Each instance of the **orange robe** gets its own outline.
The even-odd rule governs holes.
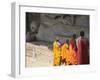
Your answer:
[[[60,65],[60,61],[61,53],[60,43],[55,41],[53,44],[53,48],[54,58],[54,65],[56,66]]]
[[[74,65],[78,64],[77,53],[76,41],[72,39],[71,39],[69,44],[70,56],[70,62],[73,66]]]
[[[78,62],[76,52],[72,47],[70,44],[69,48],[70,52],[70,64],[74,65],[78,64]]]

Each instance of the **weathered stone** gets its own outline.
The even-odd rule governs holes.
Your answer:
[[[51,41],[50,42],[54,41],[56,37],[58,37],[63,41],[64,41],[72,36],[73,32],[74,33],[78,36],[79,36],[79,33],[82,29],[85,33],[85,35],[88,39],[89,37],[89,16],[87,15],[72,15],[56,14],[38,14],[37,17],[35,16],[36,20],[36,22],[34,18],[33,21],[32,21],[30,26],[31,32],[32,32],[34,33],[28,36],[32,36],[33,35],[33,40],[32,38],[30,39],[34,41],[35,40],[34,38],[36,38],[38,40],[49,41],[47,42]],[[35,14],[33,13],[33,15],[37,15]],[[40,19],[39,17],[38,15],[40,15]],[[59,16],[61,17],[57,17],[58,16]],[[57,18],[55,19],[56,16]]]

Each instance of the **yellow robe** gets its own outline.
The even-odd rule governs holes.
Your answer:
[[[62,58],[62,60],[65,60],[66,64],[70,64],[70,57],[69,59],[70,55],[69,46],[67,43],[64,43],[62,46],[61,54]]]
[[[60,63],[61,51],[59,42],[54,41],[56,42],[53,43],[53,47],[54,59],[54,65],[56,66],[60,65]]]
[[[61,54],[62,60],[66,59],[66,55],[68,54],[68,44],[64,43],[62,46],[61,50]]]

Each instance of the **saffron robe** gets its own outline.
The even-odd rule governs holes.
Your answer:
[[[70,56],[70,64],[74,65],[78,64],[77,52],[76,41],[73,39],[71,39],[69,43]]]
[[[68,51],[68,49],[69,47],[67,43],[64,43],[61,48],[61,54],[62,60],[65,59],[66,59],[66,55]]]
[[[69,53],[70,55],[69,50],[69,45],[66,43],[65,42],[62,46],[61,51],[62,62],[64,59],[66,65],[67,64],[69,63]]]
[[[53,47],[54,59],[54,65],[56,66],[60,65],[60,61],[61,53],[60,43],[56,41],[53,43]]]

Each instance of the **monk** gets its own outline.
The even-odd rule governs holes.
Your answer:
[[[71,65],[75,65],[78,64],[77,53],[77,52],[76,39],[75,41],[76,37],[76,34],[73,34],[72,38],[70,40],[69,44],[70,56],[70,63]]]
[[[61,59],[62,63],[66,65],[67,64],[67,60],[69,52],[69,40],[65,40],[67,41],[62,45],[61,50]]]
[[[61,46],[60,48],[61,45],[58,38],[57,40],[56,38],[56,41],[54,41],[53,46],[54,59],[54,66],[59,66],[61,63],[61,59],[60,61],[61,57]]]
[[[70,42],[69,43],[73,50],[77,53],[77,49],[76,40],[76,34],[73,34],[71,40],[70,38]]]
[[[78,49],[77,54],[78,60],[78,64],[89,64],[89,44],[88,39],[84,37],[85,33],[84,35],[84,31],[81,31],[80,33],[80,37],[77,38],[77,47]]]

